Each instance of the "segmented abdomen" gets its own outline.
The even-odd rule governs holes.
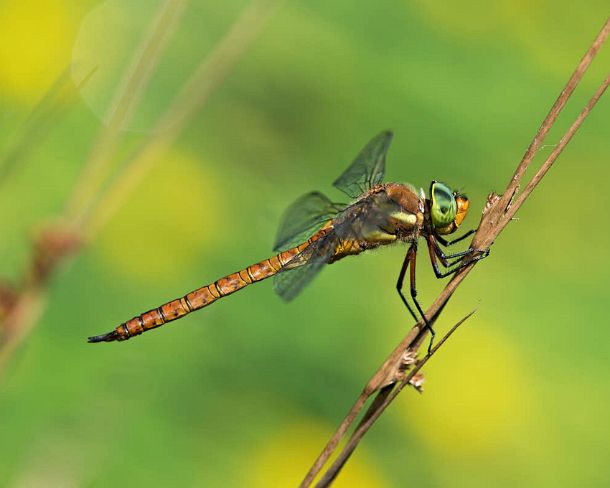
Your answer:
[[[329,232],[333,228],[330,222],[305,242],[246,268],[219,279],[213,283],[200,288],[180,298],[173,300],[133,318],[122,324],[109,333],[89,338],[89,342],[123,341],[169,322],[180,318],[189,313],[207,306],[221,298],[237,291],[250,284],[263,280],[276,274],[295,256],[304,250],[312,243]]]

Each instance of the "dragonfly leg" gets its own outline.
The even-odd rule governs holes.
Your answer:
[[[437,258],[446,269],[450,267],[455,263],[450,263],[449,260],[455,258],[459,259],[472,253],[470,249],[461,252],[450,254],[445,254],[438,244],[438,238],[433,235],[428,235],[427,238],[428,247],[433,268],[438,279],[442,273],[439,270]]]
[[[410,258],[409,254],[410,250],[409,250],[402,265],[400,273],[396,285],[397,291],[403,303],[406,307],[415,321],[419,321],[419,319],[416,315],[411,306],[408,302],[402,291],[405,275],[410,263]]]
[[[453,240],[449,241],[448,241],[442,237],[437,235],[436,238],[440,244],[444,246],[444,247],[448,247],[460,242],[475,233],[477,229],[471,229],[463,235]]]
[[[490,248],[482,250],[471,250],[473,254],[478,253],[480,254],[473,256],[469,259],[465,261],[459,258],[449,264],[449,267],[452,267],[458,265],[458,269],[456,271],[472,263],[472,262],[476,262],[482,260],[490,255]]]
[[[439,258],[445,267],[451,266],[448,264],[448,260],[456,258],[462,258],[472,254],[477,251],[471,249],[467,249],[467,250],[449,254],[445,254],[435,242],[434,244],[435,248],[434,250],[436,254]]]
[[[407,270],[410,266],[410,294],[416,308],[424,322],[425,326],[429,331],[431,335],[431,339],[428,349],[428,353],[430,353],[435,335],[435,332],[425,315],[417,299],[416,278],[416,263],[417,247],[416,243],[413,243],[406,254],[397,283],[397,290],[401,299],[415,320],[419,322],[419,319],[403,294],[402,289]]]
[[[490,250],[475,250],[470,248],[464,251],[452,253],[445,254],[439,245],[439,242],[441,242],[442,237],[435,235],[429,235],[427,239],[430,244],[431,241],[434,248],[434,251],[444,266],[448,267],[452,265],[448,263],[448,260],[456,258],[461,258],[472,254],[476,252],[484,253]]]
[[[436,277],[440,279],[452,275],[471,263],[476,262],[488,256],[490,252],[489,248],[483,251],[469,249],[466,251],[452,255],[445,255],[439,247],[433,235],[429,235],[427,239],[431,263]],[[440,260],[444,267],[449,268],[445,271],[441,272],[438,265],[438,260]],[[466,260],[462,260],[463,257],[471,255],[476,252],[480,252],[479,255],[471,257]],[[458,258],[453,263],[448,261],[453,258]]]
[[[417,296],[416,281],[416,266],[417,246],[414,242],[407,253],[407,256],[410,261],[410,291],[412,299],[416,307],[424,321],[426,328],[430,331],[431,336],[428,348],[428,354],[431,354],[433,344],[435,336],[435,332],[432,326],[429,322],[424,313],[416,297]]]

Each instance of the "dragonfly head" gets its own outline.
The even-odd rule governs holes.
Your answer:
[[[468,211],[469,204],[468,197],[452,190],[444,184],[437,181],[432,181],[430,189],[430,215],[433,227],[438,234],[450,234],[456,231],[466,216]]]

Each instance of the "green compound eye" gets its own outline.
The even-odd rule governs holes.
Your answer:
[[[457,211],[457,204],[453,193],[445,184],[438,182],[433,182],[431,186],[431,218],[433,226],[437,229],[445,228],[455,220]]]

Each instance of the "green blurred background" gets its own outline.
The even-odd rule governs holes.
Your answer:
[[[298,299],[286,306],[265,282],[180,321],[126,343],[88,345],[85,337],[107,331],[134,315],[270,255],[280,215],[295,198],[314,188],[341,198],[330,184],[370,138],[386,127],[396,131],[385,178],[426,187],[433,178],[466,190],[473,206],[465,227],[476,226],[487,192],[503,188],[553,101],[608,15],[608,1],[454,2],[375,2],[285,2],[204,106],[96,238],[53,277],[43,317],[12,357],[0,379],[0,486],[179,486],[270,487],[296,485],[376,368],[412,324],[393,287],[406,249],[396,246],[331,265]],[[610,99],[602,100],[534,195],[454,297],[437,327],[441,332],[477,305],[479,310],[426,368],[425,395],[406,390],[367,436],[336,484],[343,487],[456,486],[606,486],[610,483],[610,330],[607,324],[609,224]],[[75,78],[96,67],[98,72],[39,138],[26,142],[28,152],[0,188],[0,277],[18,282],[30,258],[32,234],[60,213],[90,152],[121,74],[158,6],[156,1],[0,1],[0,151],[16,145],[32,109],[69,65]],[[182,84],[247,5],[241,1],[201,1],[190,2],[124,136],[121,149],[145,139]],[[546,143],[554,145],[608,71],[610,45],[599,55]],[[422,253],[418,276],[421,303],[429,304],[441,288]]]

